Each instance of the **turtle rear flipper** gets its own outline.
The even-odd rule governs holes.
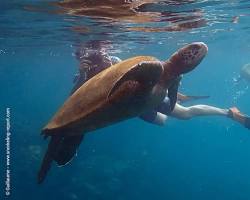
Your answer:
[[[38,182],[39,184],[43,182],[50,168],[53,161],[54,154],[56,151],[56,149],[60,143],[61,139],[61,137],[59,136],[52,136],[48,145],[48,147],[42,162],[42,164],[38,173]]]
[[[59,166],[63,166],[70,162],[76,154],[77,153],[77,149],[82,141],[84,136],[83,134],[81,135],[71,136],[67,136],[62,139],[59,146],[56,151],[56,154],[55,154],[53,159],[56,161]]]
[[[60,166],[66,165],[66,164],[70,162],[76,153],[77,149],[79,146],[83,138],[83,135],[78,135],[74,136],[65,136],[67,137],[59,136],[51,136],[50,142],[49,142],[47,150],[43,159],[42,164],[38,173],[38,182],[39,184],[43,182],[50,168],[53,161],[54,161]]]

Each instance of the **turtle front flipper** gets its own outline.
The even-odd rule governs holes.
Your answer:
[[[181,76],[180,76],[175,79],[177,80],[174,80],[172,84],[168,89],[168,95],[170,102],[170,111],[172,112],[174,108],[177,101],[178,92],[179,84],[180,86]]]
[[[143,61],[145,62],[141,62],[135,65],[126,73],[119,79],[117,80],[111,89],[108,95],[108,98],[110,98],[115,91],[119,89],[119,87],[123,85],[127,82],[134,83],[136,82],[144,87],[144,88],[152,86],[156,84],[159,80],[163,72],[163,66],[161,62],[159,61]]]
[[[211,96],[205,95],[186,95],[178,92],[177,95],[177,99],[178,103],[184,103],[190,101],[196,100],[209,98]]]

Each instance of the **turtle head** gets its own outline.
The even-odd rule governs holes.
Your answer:
[[[202,42],[194,42],[183,47],[176,52],[171,56],[169,60],[167,60],[165,66],[168,69],[166,70],[172,74],[172,75],[177,76],[181,74],[187,73],[194,69],[203,59],[206,55],[208,51],[208,48],[206,44]]]

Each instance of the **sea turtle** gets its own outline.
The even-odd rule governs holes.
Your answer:
[[[202,61],[208,50],[207,46],[201,42],[196,42],[185,46],[177,51],[167,60],[163,62],[154,57],[148,56],[138,56],[127,59],[104,70],[93,77],[86,82],[69,97],[47,125],[43,128],[42,133],[45,137],[52,136],[38,174],[38,182],[41,183],[44,179],[50,167],[53,160],[59,165],[65,165],[74,155],[76,149],[82,140],[85,133],[125,120],[131,118],[136,117],[159,105],[163,100],[168,89],[172,88],[173,83],[181,74],[186,73],[192,70]],[[173,100],[171,103],[175,104],[177,95],[177,91],[169,91]]]

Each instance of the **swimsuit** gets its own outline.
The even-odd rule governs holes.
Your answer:
[[[140,116],[139,117],[145,121],[153,123],[155,120],[157,116],[157,112],[159,112],[165,115],[169,115],[172,111],[171,110],[170,100],[169,97],[166,96],[161,104],[154,109],[149,111],[145,113]]]

